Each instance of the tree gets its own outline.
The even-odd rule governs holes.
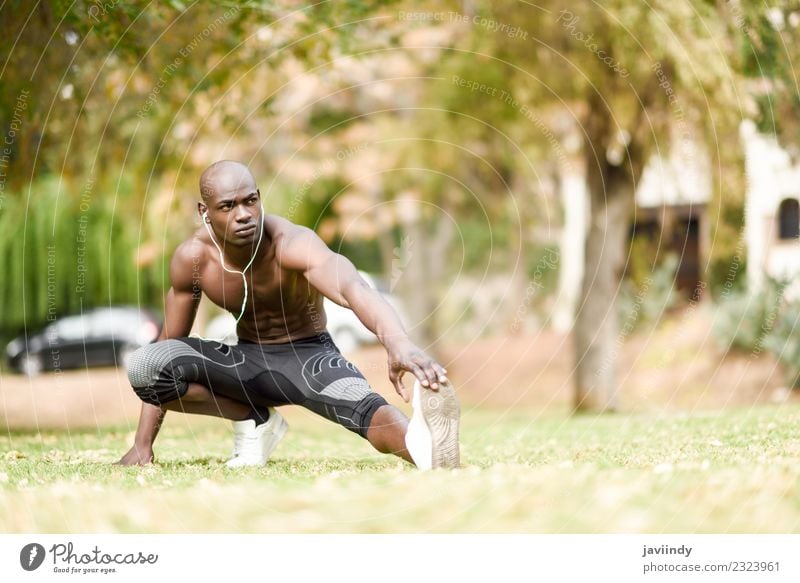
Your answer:
[[[0,313],[0,335],[14,334],[25,326],[34,328],[45,322],[51,288],[48,282],[48,244],[58,246],[54,313],[61,314],[113,302],[161,303],[167,282],[164,277],[171,249],[191,231],[199,172],[220,152],[253,160],[256,172],[270,168],[260,150],[260,130],[275,131],[282,119],[270,111],[275,96],[285,86],[290,73],[280,69],[287,60],[298,60],[313,69],[354,40],[353,31],[373,3],[350,1],[299,7],[289,0],[259,1],[233,0],[227,3],[44,1],[33,3],[12,0],[0,7],[0,82],[0,129],[5,140],[0,156],[0,261],[17,275],[0,283],[0,296],[9,308]],[[82,296],[75,293],[75,281],[86,267],[91,282]],[[85,244],[92,252],[89,266],[77,263],[76,246]]]
[[[627,232],[634,208],[634,193],[650,153],[679,146],[686,127],[701,127],[714,145],[714,137],[735,135],[737,78],[726,51],[731,40],[715,6],[703,1],[632,3],[619,0],[601,3],[579,3],[566,8],[557,3],[479,5],[478,11],[495,30],[503,24],[527,33],[522,43],[519,35],[480,33],[483,50],[509,63],[514,72],[508,86],[528,86],[528,107],[537,110],[557,105],[567,110],[580,126],[591,214],[585,245],[585,270],[575,327],[574,410],[612,410],[617,407],[616,352],[622,332],[618,328],[615,301],[626,260]]]

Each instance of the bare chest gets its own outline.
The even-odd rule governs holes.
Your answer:
[[[277,310],[289,310],[310,295],[307,282],[301,274],[283,269],[274,261],[265,260],[258,265],[252,266],[245,275],[247,287],[247,306],[248,312],[254,308],[257,312]],[[213,303],[237,315],[241,309],[245,294],[245,280],[239,272],[232,273],[223,269],[219,262],[210,262],[204,268],[200,278],[201,289]]]

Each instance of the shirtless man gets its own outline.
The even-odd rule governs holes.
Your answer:
[[[263,211],[255,179],[245,164],[221,160],[204,171],[199,182],[202,200],[197,206],[204,225],[176,249],[170,265],[171,288],[166,297],[164,326],[158,342],[140,348],[131,356],[128,373],[132,387],[143,402],[133,447],[117,462],[126,466],[153,462],[153,444],[167,410],[210,415],[234,420],[234,455],[227,466],[263,465],[289,427],[274,407],[297,403],[366,438],[379,452],[395,454],[423,469],[458,466],[459,403],[444,368],[410,340],[393,308],[363,280],[349,260],[331,251],[313,231]],[[406,371],[415,375],[414,414],[412,421],[373,390],[355,366],[344,359],[325,328],[323,296],[353,311],[387,349],[390,381],[406,403],[411,396],[401,380]],[[214,303],[237,315],[238,344],[233,346],[189,336],[202,292]]]

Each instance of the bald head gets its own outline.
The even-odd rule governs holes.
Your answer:
[[[254,176],[246,165],[236,161],[222,160],[211,165],[201,175],[199,183],[201,196],[205,202],[212,197],[223,195],[234,195],[243,191],[253,191],[257,189]]]

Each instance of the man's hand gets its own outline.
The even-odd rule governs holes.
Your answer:
[[[136,465],[146,465],[152,463],[154,459],[152,448],[140,447],[135,445],[115,464],[125,466]]]
[[[420,382],[423,386],[437,391],[440,383],[448,383],[445,369],[422,350],[409,340],[405,340],[387,347],[389,370],[389,377],[396,390],[405,402],[409,402],[410,396],[401,379],[406,372],[411,372]]]

